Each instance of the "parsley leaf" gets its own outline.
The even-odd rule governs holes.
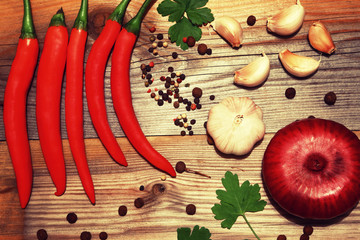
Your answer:
[[[196,26],[193,25],[188,19],[184,17],[178,22],[169,28],[169,36],[171,40],[171,41],[176,42],[176,45],[179,46],[184,50],[188,49],[188,45],[187,44],[183,42],[183,37],[193,36],[197,42],[198,41],[199,41],[201,37],[202,33],[201,29]]]
[[[245,221],[257,239],[260,239],[256,234],[252,228],[245,215],[246,212],[255,212],[262,211],[267,203],[266,201],[260,200],[261,196],[259,192],[260,188],[258,184],[253,185],[252,186],[248,180],[239,185],[239,180],[237,174],[233,174],[229,171],[227,171],[224,178],[222,178],[222,183],[226,190],[216,190],[217,197],[220,201],[220,204],[216,204],[212,207],[212,211],[215,215],[214,218],[218,220],[223,220],[221,224],[222,228],[226,228],[230,229],[236,221],[239,216],[242,216]]]
[[[192,234],[190,228],[178,228],[177,231],[177,239],[180,240],[211,240],[210,238],[211,234],[209,230],[207,228],[203,227],[199,228],[199,227],[197,224],[193,229]]]
[[[183,37],[193,36],[197,42],[201,39],[202,32],[199,26],[213,21],[214,17],[209,8],[204,7],[209,0],[163,0],[159,5],[157,9],[158,13],[162,15],[163,17],[168,16],[168,21],[176,23],[169,28],[169,36],[172,42],[174,42],[184,50],[188,48],[187,44],[182,42]]]

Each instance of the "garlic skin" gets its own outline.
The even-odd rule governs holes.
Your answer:
[[[327,54],[330,55],[336,50],[334,43],[330,34],[324,24],[319,21],[317,21],[312,24],[309,29],[308,36],[309,41],[312,47],[319,51]]]
[[[239,22],[234,18],[226,16],[222,17],[220,17],[215,19],[214,23],[213,28],[216,32],[230,43],[232,47],[240,47],[241,44],[243,40],[243,30]]]
[[[290,52],[287,48],[279,53],[279,58],[282,64],[287,71],[294,76],[303,78],[308,76],[316,72],[319,67],[321,60],[316,60],[310,57],[301,56]]]
[[[262,53],[263,56],[258,58],[250,63],[246,66],[239,70],[235,71],[234,82],[235,84],[248,87],[253,87],[257,86],[261,84],[268,78],[270,71],[270,61],[266,54]]]
[[[250,152],[256,143],[264,137],[265,133],[265,126],[263,120],[263,114],[261,108],[254,103],[249,97],[227,97],[218,104],[212,107],[209,112],[207,124],[207,132],[212,138],[217,149],[223,153],[227,154],[244,155]]]
[[[297,4],[284,9],[279,12],[279,13],[272,17],[267,20],[267,28],[269,32],[272,32],[282,36],[288,36],[293,34],[298,31],[301,27],[303,23],[305,15],[305,10],[303,6],[301,5],[300,0],[297,0]]]

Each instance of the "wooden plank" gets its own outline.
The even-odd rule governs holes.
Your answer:
[[[50,239],[78,239],[82,231],[90,231],[95,240],[100,232],[104,231],[109,234],[109,239],[176,239],[176,230],[180,227],[193,227],[197,225],[209,228],[213,239],[253,238],[252,234],[241,217],[231,230],[222,229],[219,221],[215,220],[210,208],[217,202],[215,190],[222,189],[221,179],[227,170],[239,175],[240,182],[248,180],[253,184],[258,183],[261,187],[261,197],[268,202],[264,211],[247,215],[249,220],[261,239],[274,239],[280,234],[284,234],[290,239],[298,239],[302,232],[302,226],[307,222],[293,217],[281,210],[269,197],[264,190],[261,178],[261,162],[264,151],[273,134],[267,134],[264,139],[252,152],[248,157],[226,156],[216,151],[213,146],[208,145],[205,135],[178,137],[148,137],[150,143],[174,165],[179,161],[184,161],[188,168],[210,175],[211,179],[190,173],[181,173],[175,178],[167,177],[165,181],[160,180],[165,175],[153,168],[136,153],[126,138],[118,138],[119,142],[129,163],[129,167],[123,167],[111,160],[98,139],[87,139],[86,144],[88,160],[96,191],[96,206],[91,205],[83,191],[76,169],[71,157],[68,141],[63,141],[67,170],[67,190],[63,196],[57,197],[53,194],[55,190],[47,171],[38,141],[31,141],[34,171],[34,182],[33,191],[29,205],[25,210],[19,210],[17,196],[10,162],[5,142],[0,142],[1,164],[0,174],[7,179],[6,185],[11,187],[10,191],[2,191],[0,195],[2,213],[1,228],[7,230],[0,232],[0,238],[17,239],[21,238],[22,220],[18,218],[23,215],[24,239],[34,239],[39,229],[46,229]],[[327,222],[315,222],[312,239],[338,239],[340,235],[347,239],[360,239],[360,233],[357,228],[360,223],[360,209],[358,205],[349,215]],[[77,213],[78,221],[74,224],[69,224],[66,220],[66,215],[71,212]],[[185,209],[188,204],[196,205],[196,215],[187,215]],[[118,215],[118,209],[122,205],[128,206],[128,214],[122,217]],[[141,208],[134,207],[134,200],[139,197],[144,199],[145,205]],[[5,216],[10,213],[9,217],[18,217],[9,221]],[[159,186],[163,187],[165,191],[159,191]],[[10,198],[13,203],[4,202]],[[140,186],[144,186],[144,191],[139,190]],[[360,132],[356,132],[359,137]]]
[[[159,56],[154,56],[147,51],[150,46],[149,37],[151,33],[146,29],[152,26],[157,26],[157,33],[163,33],[167,42],[166,31],[170,24],[156,12],[157,2],[145,18],[140,37],[133,52],[131,70],[131,82],[134,108],[144,132],[147,136],[166,135],[178,135],[180,131],[172,125],[172,119],[180,113],[187,112],[184,105],[175,110],[170,103],[160,107],[150,98],[141,76],[139,66],[154,61],[155,65],[151,72],[155,80],[149,88],[165,89],[159,78],[163,75],[168,75],[167,69],[170,65],[188,76],[179,88],[184,97],[192,100],[191,91],[192,87],[201,87],[205,93],[201,101],[203,109],[187,113],[202,123],[206,121],[208,111],[212,106],[228,96],[249,96],[264,110],[264,119],[268,132],[276,132],[279,128],[292,121],[314,115],[318,117],[331,119],[342,123],[354,131],[360,129],[358,116],[360,97],[357,93],[359,86],[357,79],[360,74],[358,63],[360,52],[360,10],[357,1],[346,1],[339,7],[331,1],[322,2],[326,10],[320,13],[317,6],[310,1],[302,2],[307,13],[303,27],[298,34],[290,38],[280,38],[266,32],[265,27],[267,18],[283,7],[291,5],[293,1],[269,1],[265,3],[245,1],[234,5],[227,1],[212,1],[208,4],[213,10],[215,17],[225,15],[234,16],[242,23],[245,38],[243,46],[239,49],[233,49],[210,28],[203,27],[203,37],[201,41],[213,49],[212,56],[199,56],[195,48],[182,52],[174,43],[166,49],[159,49]],[[278,52],[285,48],[299,54],[319,58],[319,54],[310,47],[307,40],[307,32],[311,23],[319,18],[328,26],[337,47],[336,53],[330,57],[323,56],[319,71],[308,79],[300,80],[293,77],[284,71],[278,59]],[[7,77],[16,48],[17,34],[20,30],[21,13],[15,13],[14,9],[19,9],[22,5],[10,1],[1,11],[8,10],[9,6],[14,6],[7,14],[16,14],[10,18],[3,18],[0,23],[1,31],[0,54],[0,98],[2,100]],[[264,50],[271,60],[271,72],[268,80],[259,88],[249,89],[233,85],[233,73],[257,57]],[[76,4],[69,1],[54,4],[42,0],[33,2],[33,13],[41,49],[49,18],[61,4],[66,12],[67,25],[71,26],[76,14]],[[117,3],[113,1],[107,4],[101,3],[90,3],[90,31],[86,53],[86,57],[91,49],[91,45],[100,31],[104,21]],[[117,137],[124,136],[113,109],[110,91],[110,83],[111,59],[105,72],[105,90],[109,121]],[[35,112],[36,74],[28,96],[28,122],[30,139],[37,139]],[[98,137],[93,128],[85,103],[84,116],[85,137],[90,138]],[[334,91],[339,99],[334,106],[327,106],[322,99],[328,91]],[[66,79],[64,79],[61,126],[63,138],[67,138],[64,117],[64,98]],[[129,19],[140,5],[142,1],[132,1],[125,19]],[[291,100],[285,98],[284,93],[287,87],[294,87],[297,91],[296,97]],[[259,19],[253,28],[246,25],[246,17],[252,13]],[[194,134],[205,134],[205,130],[199,124]],[[4,140],[3,124],[0,120],[0,140]],[[181,56],[175,60],[170,56],[174,50]],[[209,101],[210,95],[216,95],[216,101]],[[185,87],[185,82],[191,86]]]

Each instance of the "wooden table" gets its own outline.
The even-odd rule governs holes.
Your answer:
[[[94,239],[99,239],[98,234],[103,231],[107,232],[110,239],[176,239],[178,227],[193,227],[197,225],[207,227],[212,234],[212,239],[255,239],[243,220],[239,218],[231,230],[222,229],[219,221],[215,220],[211,208],[217,202],[215,190],[222,188],[221,179],[228,170],[238,174],[241,181],[249,180],[261,186],[261,197],[268,202],[264,211],[247,215],[249,220],[261,239],[275,239],[280,234],[284,234],[290,239],[298,239],[306,222],[290,216],[274,204],[264,190],[261,175],[261,163],[264,150],[275,132],[295,120],[312,116],[338,121],[359,135],[360,87],[360,4],[359,0],[341,1],[301,1],[306,11],[305,21],[300,31],[290,38],[280,38],[265,31],[266,19],[281,9],[294,4],[294,0],[277,1],[243,0],[211,0],[208,4],[215,17],[232,16],[240,21],[244,30],[244,44],[238,49],[233,49],[209,27],[203,27],[203,36],[199,43],[206,43],[213,51],[212,55],[198,55],[196,47],[183,51],[167,40],[167,30],[171,24],[157,13],[156,8],[160,1],[156,2],[144,19],[140,35],[132,56],[131,78],[133,105],[141,126],[150,143],[174,165],[179,161],[184,161],[188,168],[210,175],[212,179],[189,173],[183,173],[174,178],[161,179],[165,174],[154,168],[134,150],[122,131],[112,107],[109,85],[111,61],[109,61],[105,75],[105,90],[110,124],[129,163],[128,167],[120,166],[111,159],[96,135],[85,103],[84,115],[85,141],[88,160],[96,191],[96,206],[91,205],[83,191],[69,148],[65,126],[63,100],[61,120],[64,153],[66,158],[67,190],[63,196],[57,197],[43,159],[38,139],[35,118],[35,103],[36,73],[28,97],[28,126],[34,172],[33,190],[30,202],[26,209],[21,209],[19,205],[15,179],[4,135],[3,121],[0,122],[0,239],[35,239],[38,229],[46,229],[50,239],[79,239],[83,231],[90,231]],[[204,125],[210,108],[227,96],[249,96],[263,109],[266,134],[263,141],[246,157],[227,156],[215,150],[213,146],[208,144]],[[284,71],[278,59],[278,52],[285,48],[296,53],[318,59],[320,55],[310,47],[307,38],[308,27],[316,20],[321,20],[329,29],[337,48],[335,55],[323,56],[318,73],[306,79],[296,79]],[[4,91],[11,64],[15,54],[22,18],[22,1],[9,0],[0,2],[0,98],[2,109]],[[184,106],[176,109],[170,104],[159,107],[146,90],[163,89],[159,76],[170,74],[166,71],[170,66],[187,76],[180,88],[183,96],[190,99],[193,87],[199,87],[203,89],[202,108],[194,111],[186,111]],[[79,0],[31,0],[32,11],[41,51],[50,18],[61,6],[64,10],[68,29],[72,26],[80,4]],[[360,239],[360,208],[356,207],[349,215],[324,223],[314,223],[314,232],[310,239]],[[263,51],[269,56],[271,63],[271,73],[264,85],[253,90],[233,85],[233,73],[260,55]],[[119,2],[109,1],[89,1],[89,33],[85,60],[107,17]],[[157,57],[148,52],[150,32],[148,28],[156,26],[156,33],[163,33],[169,48],[160,48]],[[196,119],[193,136],[180,136],[181,129],[173,124],[173,119],[184,112],[190,119]],[[145,87],[141,77],[140,64],[156,63],[151,72],[156,80],[151,86]],[[134,16],[141,4],[142,0],[132,0],[125,15],[125,22]],[[337,96],[336,105],[330,106],[323,102],[325,93],[333,90]],[[284,94],[287,87],[294,87],[297,91],[295,99],[287,99]],[[75,224],[69,224],[65,218],[69,212],[77,213],[78,219]],[[188,215],[185,210],[188,203],[197,206],[195,215]],[[120,217],[117,211],[120,205],[127,205],[128,215]],[[248,26],[245,21],[250,14],[257,17],[255,26]],[[134,206],[134,200],[140,197],[145,200],[145,205],[139,209]],[[172,51],[180,54],[176,60],[171,57]],[[209,100],[209,95],[216,95],[215,101]],[[63,96],[65,91],[66,78],[64,79]]]

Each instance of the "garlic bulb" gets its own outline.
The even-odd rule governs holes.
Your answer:
[[[266,55],[265,53],[262,53],[263,56],[256,59],[243,68],[239,70],[235,71],[234,82],[236,84],[248,87],[253,87],[257,86],[261,84],[268,78],[270,71],[270,63],[269,59]]]
[[[261,109],[248,97],[227,97],[218,104],[211,108],[208,115],[207,128],[208,133],[214,141],[216,148],[220,151],[226,154],[244,155],[250,152],[256,143],[264,137],[265,131],[265,126],[263,122],[263,114]]]
[[[319,67],[321,60],[321,59],[318,61],[310,57],[301,56],[290,52],[287,48],[279,53],[279,57],[282,64],[287,71],[291,74],[297,77],[306,77],[316,72]]]
[[[331,54],[335,51],[335,46],[332,39],[330,34],[326,27],[325,28],[324,24],[319,21],[313,23],[309,29],[308,38],[310,43],[312,47],[319,51],[330,55]]]
[[[305,11],[303,6],[301,5],[300,0],[297,0],[297,4],[282,10],[279,13],[272,17],[267,20],[267,27],[268,31],[273,32],[279,35],[284,36],[288,36],[295,33],[296,32],[300,29],[303,23],[305,15]]]
[[[241,26],[239,22],[234,18],[226,16],[222,17],[220,17],[215,19],[213,27],[216,32],[231,44],[232,47],[238,47],[241,45],[243,38],[243,31]]]

